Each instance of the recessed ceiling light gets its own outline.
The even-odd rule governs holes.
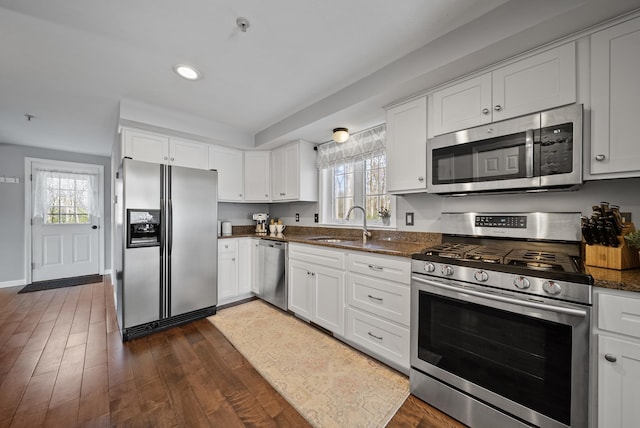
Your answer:
[[[198,70],[191,66],[182,64],[176,64],[173,68],[176,73],[182,77],[188,80],[197,80],[201,78],[201,74]]]

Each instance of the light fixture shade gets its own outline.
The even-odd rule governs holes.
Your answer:
[[[188,65],[182,64],[176,64],[173,68],[176,73],[180,76],[188,80],[196,80],[200,79],[201,75],[199,71],[193,67]]]
[[[333,129],[333,140],[338,143],[342,143],[346,142],[349,138],[350,137],[349,132],[347,128],[337,128]]]

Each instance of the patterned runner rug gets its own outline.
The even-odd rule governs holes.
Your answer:
[[[315,427],[384,427],[409,395],[409,383],[407,377],[368,357],[290,315],[284,313],[259,300],[255,300],[244,304],[220,310],[217,314],[208,318],[268,382],[308,421]]]

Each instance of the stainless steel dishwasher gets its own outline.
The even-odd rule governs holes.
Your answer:
[[[258,250],[259,258],[258,270],[259,292],[258,297],[286,311],[288,307],[288,294],[287,273],[288,263],[287,250],[288,244],[284,242],[266,239],[260,239]]]

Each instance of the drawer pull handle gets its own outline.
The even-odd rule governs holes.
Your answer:
[[[617,359],[614,355],[610,354],[605,354],[605,356],[604,356],[606,360],[612,363],[614,363],[618,360]]]
[[[377,336],[373,334],[370,332],[368,332],[368,335],[378,340],[383,340],[383,337]]]
[[[368,267],[373,270],[375,270],[382,271],[384,267],[380,266],[369,264]]]
[[[383,300],[383,298],[376,297],[371,295],[368,295],[368,299],[369,298],[376,301],[382,302]]]

